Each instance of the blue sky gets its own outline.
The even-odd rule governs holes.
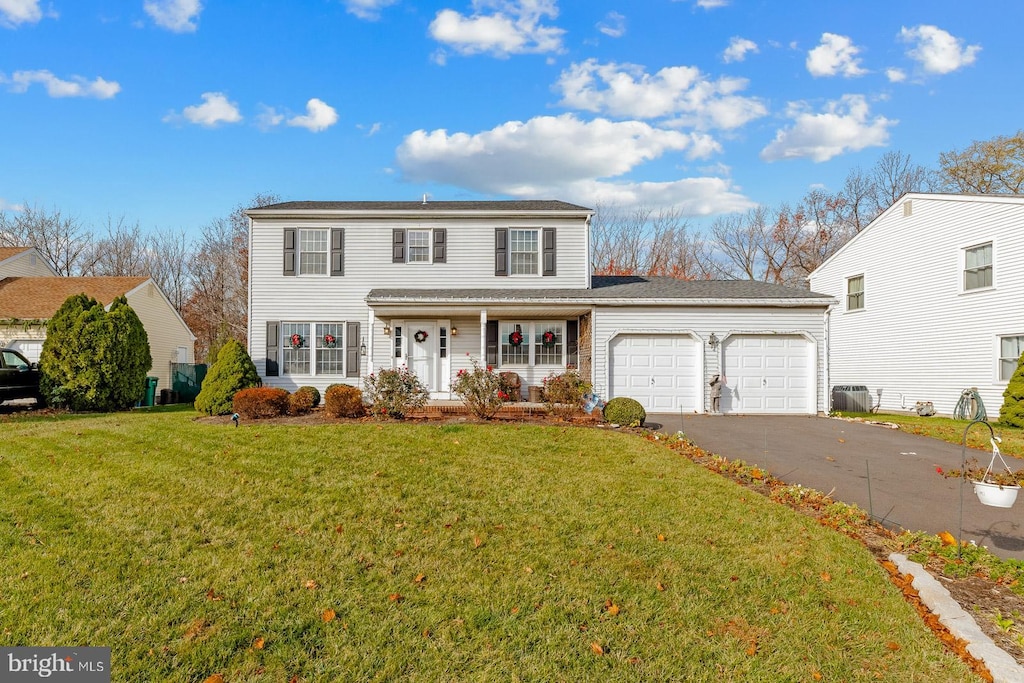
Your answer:
[[[1019,32],[1024,2],[761,0],[445,0],[0,0],[0,208],[15,210],[26,203],[59,209],[95,226],[120,215],[149,228],[197,228],[263,191],[285,200],[414,200],[426,193],[435,199],[548,198],[581,203],[677,207],[699,223],[721,213],[797,200],[813,185],[837,190],[851,167],[870,167],[886,150],[901,150],[923,165],[934,166],[940,152],[1021,128]]]

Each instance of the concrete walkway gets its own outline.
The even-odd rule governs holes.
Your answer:
[[[946,470],[960,468],[961,446],[874,425],[807,416],[723,416],[650,414],[647,426],[669,434],[681,430],[701,448],[726,457],[760,465],[787,483],[800,484],[829,494],[837,500],[858,505],[888,527],[958,534],[961,493],[960,480],[943,478],[936,471],[936,466]],[[963,486],[963,539],[985,546],[1002,558],[1024,559],[1024,494],[1010,510],[981,506],[969,483]],[[991,452],[968,450],[967,455],[987,465]],[[988,431],[980,424],[972,429]]]

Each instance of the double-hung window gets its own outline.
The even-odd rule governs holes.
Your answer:
[[[510,245],[510,274],[515,275],[537,275],[539,266],[539,244],[538,229],[511,229],[509,233]]]
[[[431,263],[431,231],[427,230],[408,230],[408,263]]]
[[[565,323],[561,321],[502,321],[499,328],[501,356],[501,366],[535,366],[546,365],[559,366],[564,364],[564,343]]]
[[[1005,336],[1000,338],[999,365],[999,381],[1009,381],[1015,372],[1022,354],[1024,354],[1024,336]]]
[[[282,359],[282,375],[343,375],[346,348],[343,342],[344,322],[330,323],[282,322],[280,327],[281,331]]]
[[[992,242],[969,247],[964,250],[964,291],[979,289],[993,287],[993,255]]]
[[[851,311],[864,309],[865,305],[864,292],[864,276],[860,275],[847,279],[847,311]]]
[[[317,274],[326,275],[328,271],[329,233],[327,229],[299,229],[299,251],[298,258],[300,275],[309,274]]]

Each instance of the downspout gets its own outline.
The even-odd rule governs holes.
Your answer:
[[[247,253],[247,346],[249,355],[251,359],[256,357],[253,346],[253,322],[252,289],[253,283],[252,270],[253,250],[252,246],[253,238],[253,230],[254,220],[249,216],[247,216],[248,220]],[[198,361],[195,357],[195,341],[193,341],[193,361]],[[264,335],[266,335],[266,324],[264,327]],[[267,341],[266,339],[263,346],[267,347]],[[266,367],[264,364],[264,375],[266,372]]]
[[[825,311],[824,322],[824,385],[824,404],[826,408],[826,415],[832,412],[830,385],[831,385],[830,374],[830,361],[831,357],[830,346],[830,329],[832,306],[831,304]]]
[[[586,275],[586,289],[589,290],[592,288],[592,270],[591,237],[591,224],[593,215],[591,212],[585,220],[586,246],[586,256],[587,260]]]

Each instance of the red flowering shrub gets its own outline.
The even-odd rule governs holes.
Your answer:
[[[284,389],[267,387],[241,389],[233,395],[232,407],[234,412],[248,419],[256,419],[276,417],[284,415],[289,411],[289,392]]]
[[[476,416],[482,419],[490,419],[501,409],[503,402],[509,400],[509,395],[503,386],[501,378],[493,370],[491,366],[483,368],[472,358],[472,370],[460,369],[451,387],[453,392],[459,396]]]

